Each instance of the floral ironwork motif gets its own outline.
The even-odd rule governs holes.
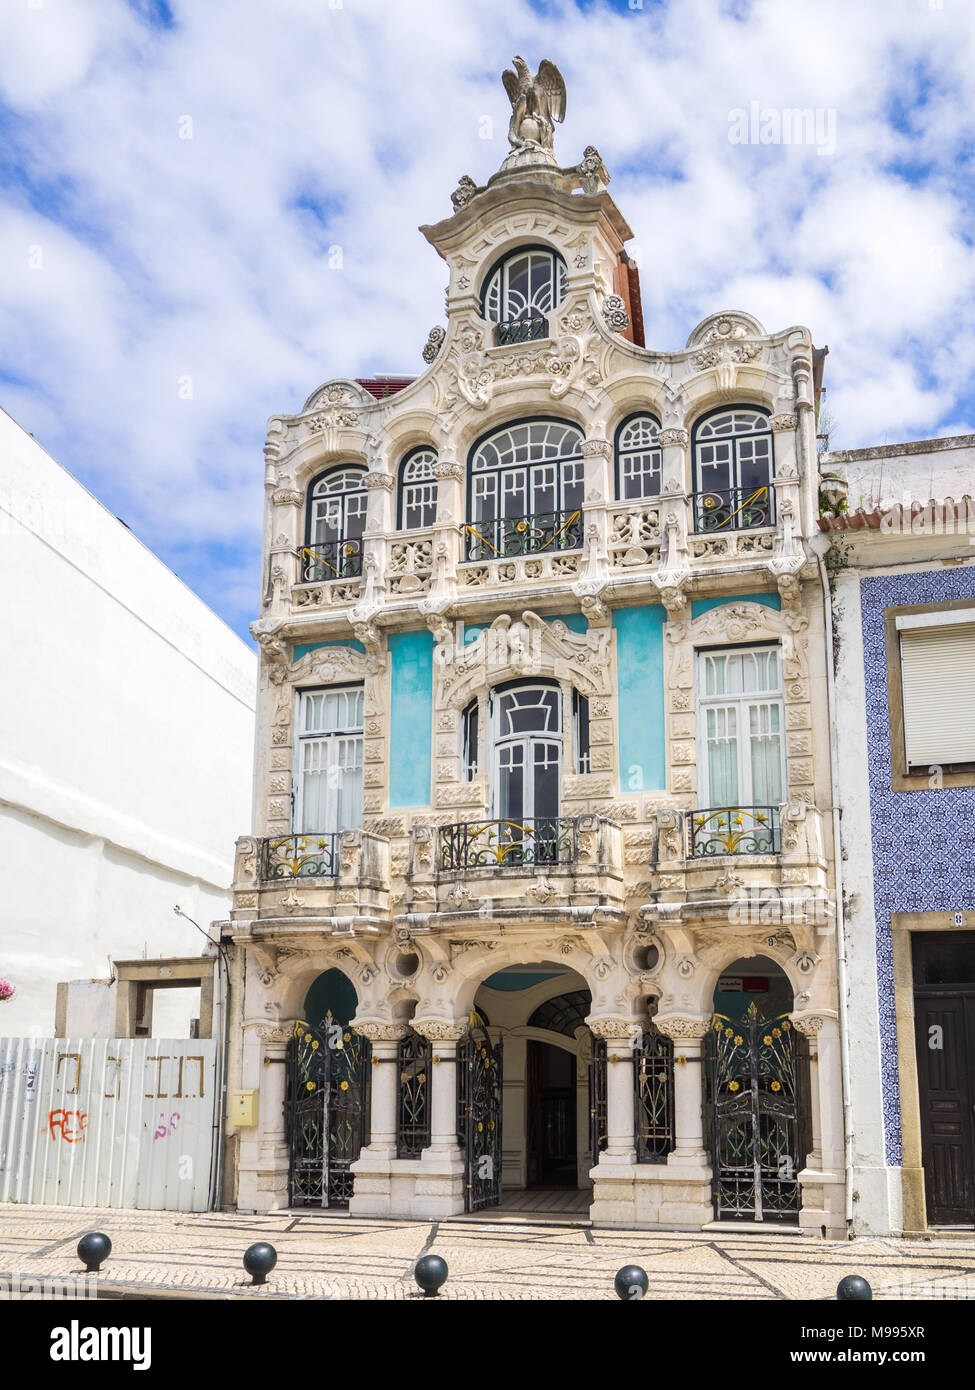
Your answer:
[[[500,1202],[502,1159],[501,1108],[502,1086],[502,1042],[493,1043],[478,1015],[472,1013],[468,1032],[458,1048],[458,1131],[465,1153],[465,1209],[468,1213]]]
[[[498,346],[544,339],[549,336],[548,321],[543,315],[522,317],[497,324],[496,337]]]
[[[288,1055],[288,1115],[290,1151],[289,1201],[291,1206],[347,1207],[353,1193],[354,1176],[350,1169],[367,1140],[369,1042],[327,1013],[316,1027],[303,1020],[296,1021]]]
[[[779,854],[781,849],[781,839],[778,807],[751,807],[710,808],[689,813],[691,857],[700,857],[731,854]]]
[[[337,875],[339,866],[338,847],[338,834],[334,833],[301,834],[265,839],[263,843],[264,847],[262,876],[265,881],[300,878],[327,877]]]
[[[320,582],[332,579],[346,579],[360,576],[362,572],[363,553],[361,538],[349,538],[302,547],[299,552],[302,582]]]
[[[468,869],[482,867],[517,867],[574,863],[577,857],[576,818],[555,817],[521,820],[499,820],[459,823],[439,827],[439,868],[444,871]]]
[[[759,529],[774,526],[774,493],[771,485],[765,484],[754,488],[728,488],[692,494],[695,533],[712,532],[722,530]]]
[[[674,1126],[673,1041],[650,1027],[644,1031],[642,1043],[633,1053],[636,1115],[635,1134],[637,1163],[664,1163],[674,1147]]]
[[[399,1097],[397,1117],[397,1158],[416,1158],[429,1146],[431,1137],[430,1080],[432,1061],[432,1045],[428,1039],[410,1031],[400,1042],[397,1055],[399,1082]]]
[[[800,1206],[801,1128],[796,1039],[788,1014],[763,1018],[752,1001],[743,1019],[737,1020],[715,1013],[706,1043],[709,1104],[711,1115],[715,1215],[717,1219],[753,1218],[757,1221],[795,1218]]]
[[[516,518],[502,518],[482,521],[465,526],[467,559],[474,561],[539,553],[549,550],[573,550],[582,547],[583,527],[581,510],[570,511],[530,515]]]

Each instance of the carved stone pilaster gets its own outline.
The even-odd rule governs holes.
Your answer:
[[[414,1031],[418,1033],[432,1043],[445,1042],[457,1042],[464,1038],[468,1031],[468,1023],[464,1021],[460,1022],[431,1018],[412,1019],[412,1026]]]
[[[673,1014],[667,1015],[658,1013],[653,1020],[656,1028],[666,1036],[675,1041],[682,1040],[686,1041],[702,1039],[707,1033],[711,1025],[709,1018]]]
[[[668,428],[660,431],[658,438],[662,447],[678,446],[682,448],[687,448],[689,444],[689,435],[687,430],[682,428]]]
[[[362,1020],[354,1019],[350,1025],[353,1031],[374,1043],[379,1042],[392,1042],[402,1040],[410,1030],[409,1025],[404,1022],[394,1022],[379,1020]]]
[[[618,1016],[587,1018],[587,1023],[593,1035],[600,1039],[620,1041],[633,1039],[639,1026],[639,1019],[629,1019]]]
[[[771,416],[769,421],[771,429],[775,432],[781,432],[794,430],[797,428],[798,422],[796,415],[789,413],[784,413]]]

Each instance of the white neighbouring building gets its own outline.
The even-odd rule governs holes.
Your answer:
[[[232,874],[231,843],[249,814],[256,671],[255,655],[203,602],[10,417],[0,411],[0,573],[7,598],[0,619],[4,668],[0,685],[0,975],[18,988],[13,1000],[0,1004],[0,1030],[5,1036],[51,1035],[59,981],[110,978],[109,959],[200,955],[206,944],[194,927],[173,915],[174,903],[204,926],[226,908]],[[156,993],[153,1032],[187,1037],[192,1004],[188,996]],[[87,1011],[79,993],[70,1032],[111,1031],[111,1014],[95,1002]]]

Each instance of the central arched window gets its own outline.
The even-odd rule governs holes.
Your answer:
[[[564,301],[567,290],[567,273],[564,260],[557,252],[545,247],[531,247],[509,253],[494,265],[485,280],[482,290],[482,316],[498,325],[497,340],[499,345],[549,337],[549,314]]]
[[[774,524],[773,467],[773,438],[767,410],[755,407],[739,406],[713,412],[697,422],[693,434],[694,472],[694,529],[699,532],[723,531],[766,527]]]
[[[622,500],[649,498],[659,496],[661,489],[662,450],[659,440],[659,423],[651,414],[637,414],[624,421],[616,432],[616,475],[617,497]]]
[[[412,530],[427,529],[433,525],[436,518],[437,484],[433,471],[437,458],[436,451],[428,447],[421,447],[408,454],[401,464],[399,478],[398,525],[401,530]]]
[[[518,555],[576,549],[582,544],[583,528],[581,509],[584,493],[584,465],[581,452],[582,430],[566,421],[535,420],[504,427],[476,443],[470,457],[470,487],[467,559],[482,560]]]
[[[308,493],[306,532],[306,544],[302,551],[302,579],[307,582],[358,576],[362,571],[362,537],[366,522],[367,500],[364,467],[341,464],[311,482]]]

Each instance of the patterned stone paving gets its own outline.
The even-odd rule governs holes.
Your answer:
[[[833,1299],[838,1279],[851,1272],[866,1276],[877,1298],[954,1299],[975,1297],[975,1239],[911,1241],[869,1238],[849,1243],[824,1242],[792,1231],[663,1233],[522,1222],[454,1219],[446,1222],[359,1219],[332,1213],[279,1212],[271,1215],[150,1213],[135,1211],[9,1206],[0,1209],[0,1275],[60,1278],[82,1272],[74,1248],[85,1230],[103,1229],[113,1240],[113,1251],[98,1284],[106,1296],[286,1298],[405,1299],[419,1296],[411,1273],[416,1258],[431,1251],[446,1258],[451,1273],[443,1295],[455,1299],[614,1300],[613,1275],[623,1263],[640,1263],[650,1274],[649,1298],[660,1300],[760,1300]],[[278,1264],[267,1287],[250,1288],[240,1262],[244,1248],[258,1238],[270,1241],[278,1251]]]

